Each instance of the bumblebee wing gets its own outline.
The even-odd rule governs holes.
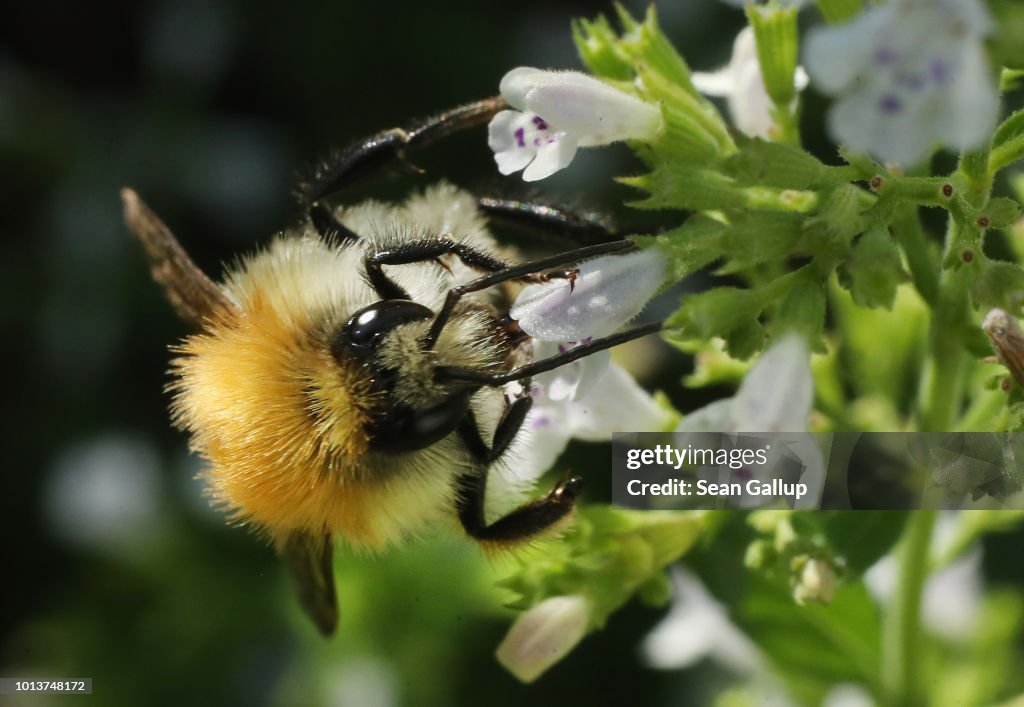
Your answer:
[[[338,611],[333,568],[333,540],[329,533],[318,535],[303,531],[295,531],[290,534],[279,548],[279,552],[291,571],[297,586],[300,603],[324,636],[331,636],[337,628]]]
[[[201,327],[206,319],[219,312],[232,312],[236,307],[219,288],[194,263],[168,228],[149,208],[131,188],[125,188],[121,192],[126,224],[142,244],[148,257],[152,277],[164,290],[166,296],[179,316],[190,324]]]

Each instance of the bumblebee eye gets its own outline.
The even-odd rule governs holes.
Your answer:
[[[349,320],[341,331],[334,345],[334,355],[340,354],[339,347],[358,352],[368,352],[375,348],[383,336],[399,325],[418,320],[431,319],[435,314],[428,308],[412,301],[392,299],[378,302],[357,311]]]

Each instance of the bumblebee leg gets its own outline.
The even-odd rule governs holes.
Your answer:
[[[525,540],[548,528],[566,516],[572,509],[574,501],[582,490],[582,480],[578,477],[563,477],[551,492],[540,498],[529,502],[513,510],[492,523],[487,524],[484,513],[487,467],[482,467],[480,474],[463,474],[458,481],[460,494],[458,504],[458,513],[462,526],[469,535],[477,540],[502,542]]]
[[[467,294],[486,289],[506,281],[528,279],[542,271],[571,264],[599,255],[630,250],[636,247],[632,241],[619,240],[585,247],[506,268],[449,290],[441,310],[432,325],[423,343],[425,349],[429,349],[437,339],[450,317],[458,301]],[[556,273],[555,277],[574,278],[575,270]]]
[[[383,272],[383,266],[408,264],[431,261],[447,254],[454,254],[466,265],[475,269],[490,273],[502,273],[513,269],[509,264],[483,251],[445,237],[436,237],[405,243],[388,250],[378,251],[367,256],[364,263],[367,278],[378,294],[384,299],[407,299],[411,296]],[[529,279],[539,281],[557,277],[570,277],[571,273],[564,272],[538,277],[528,273],[519,279]]]
[[[487,461],[491,463],[499,459],[509,447],[521,428],[533,404],[533,398],[527,394],[513,401],[504,411],[495,430],[493,440]]]
[[[498,112],[508,107],[502,97],[493,97],[454,108],[403,128],[395,128],[377,133],[334,153],[316,165],[310,174],[299,183],[298,190],[299,196],[310,212],[311,221],[321,234],[340,233],[344,236],[355,235],[349,229],[339,228],[328,205],[323,204],[329,197],[367,179],[387,167],[404,160],[406,151],[423,148],[454,133],[487,123]]]
[[[490,373],[471,369],[441,366],[435,369],[435,376],[437,380],[445,382],[456,382],[479,385],[498,386],[514,381],[521,380],[557,368],[594,353],[660,331],[663,323],[655,322],[636,327],[599,339],[582,344],[549,358],[519,367],[504,373]]]
[[[338,239],[342,242],[354,242],[359,240],[360,236],[340,222],[334,215],[332,210],[322,202],[318,201],[312,203],[309,207],[309,218],[317,232],[323,237],[329,239]]]
[[[479,208],[493,218],[518,226],[559,237],[581,245],[605,243],[622,240],[623,236],[593,213],[579,213],[553,206],[516,200],[484,197],[478,200]]]

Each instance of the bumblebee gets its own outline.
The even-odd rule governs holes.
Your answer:
[[[453,517],[468,536],[486,545],[509,545],[531,539],[568,517],[583,482],[565,475],[550,492],[491,520],[485,510],[489,473],[499,465],[515,465],[524,443],[523,424],[531,407],[530,377],[658,329],[658,325],[639,326],[571,349],[551,358],[534,362],[530,339],[507,314],[517,287],[524,283],[576,277],[572,265],[597,255],[630,250],[634,245],[592,219],[548,207],[498,199],[478,199],[445,183],[395,206],[373,201],[347,206],[333,204],[345,189],[449,134],[483,124],[507,105],[498,97],[456,108],[403,129],[384,130],[333,155],[299,185],[307,217],[264,250],[241,260],[217,285],[196,266],[168,228],[130,188],[122,191],[126,222],[145,248],[152,275],[181,317],[198,330],[174,349],[170,386],[173,422],[190,434],[191,448],[207,462],[202,474],[218,506],[267,537],[295,576],[302,605],[324,636],[334,633],[338,618],[332,560],[336,536],[353,548],[378,549]],[[488,230],[488,219],[523,221],[587,244],[565,253],[518,264],[505,261]]]

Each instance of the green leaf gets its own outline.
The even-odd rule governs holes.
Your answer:
[[[852,238],[866,229],[866,219],[860,214],[860,208],[862,193],[854,185],[845,184],[829,191],[823,198],[819,213],[816,217],[807,219],[804,226],[805,232],[804,251],[830,260],[844,254]]]
[[[625,29],[620,44],[636,63],[642,62],[661,75],[670,82],[684,88],[694,94],[698,93],[692,84],[689,68],[685,61],[659,27],[655,6],[650,4],[642,23],[637,23],[621,5],[615,6]]]
[[[764,331],[758,319],[763,303],[757,294],[753,291],[727,287],[721,287],[703,293],[691,296],[685,300],[682,307],[666,321],[666,328],[679,331],[668,331],[665,336],[671,340],[705,340],[718,336],[725,340],[727,352],[735,358],[746,359],[758,352],[764,345]]]
[[[761,310],[761,303],[755,291],[729,287],[720,287],[686,298],[682,307],[665,322],[669,328],[681,328],[689,338],[708,339],[715,336],[724,336],[734,330],[757,320]]]
[[[988,308],[997,307],[1017,315],[1024,304],[1024,269],[1015,264],[999,261],[986,261],[980,264],[981,271],[971,285],[971,296],[976,306]]]
[[[733,613],[738,624],[753,639],[799,701],[809,705],[819,705],[827,693],[838,683],[850,682],[864,684],[877,695],[880,680],[878,654],[881,637],[878,610],[862,582],[847,582],[839,587],[829,605],[810,604],[803,606],[796,605],[787,586],[781,582],[774,582],[751,575],[746,594]]]
[[[899,251],[885,228],[873,228],[856,240],[849,256],[838,270],[839,283],[851,293],[855,302],[860,306],[871,308],[880,307],[891,310],[898,286],[910,278],[903,269]]]

